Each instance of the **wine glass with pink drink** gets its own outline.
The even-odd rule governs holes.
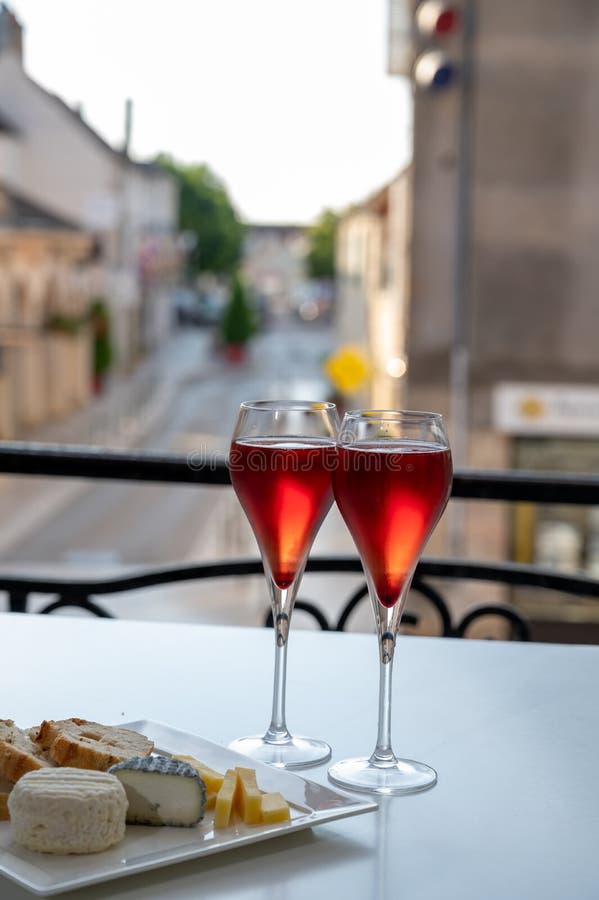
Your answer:
[[[230,449],[229,467],[232,484],[251,525],[259,547],[269,587],[275,630],[275,667],[271,722],[265,734],[236,739],[229,747],[253,758],[280,767],[301,767],[325,761],[330,757],[331,747],[322,740],[291,735],[286,724],[285,704],[287,645],[294,602],[313,540],[333,501],[331,474],[336,461],[335,439],[338,426],[336,406],[328,402],[293,402],[259,401],[241,403]]]
[[[399,794],[423,790],[435,784],[438,775],[430,766],[408,759],[396,758],[391,745],[391,679],[397,632],[417,562],[447,503],[452,482],[452,464],[449,443],[442,417],[434,412],[382,411],[348,411],[342,423],[337,444],[338,459],[332,476],[336,502],[355,542],[363,564],[377,628],[380,660],[379,721],[376,747],[370,756],[344,760],[331,765],[328,775],[333,782],[346,788],[380,794]]]

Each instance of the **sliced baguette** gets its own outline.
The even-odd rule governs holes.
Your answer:
[[[0,778],[13,783],[30,771],[55,765],[46,756],[42,748],[36,743],[32,741],[29,731],[18,728],[12,720],[0,720]]]
[[[9,819],[8,802],[8,797],[13,785],[4,779],[0,779],[0,821],[4,821]]]
[[[104,771],[113,765],[135,756],[147,756],[151,754],[154,744],[144,736],[131,730],[104,725],[77,718],[65,720],[41,722],[36,739],[37,745],[47,752],[50,758],[56,765]]]

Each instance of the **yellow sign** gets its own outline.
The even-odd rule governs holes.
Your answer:
[[[340,394],[350,394],[358,390],[365,385],[371,375],[371,369],[369,361],[365,353],[359,346],[347,344],[341,347],[325,361],[323,368],[334,387]]]

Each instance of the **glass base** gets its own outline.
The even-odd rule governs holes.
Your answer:
[[[407,794],[427,790],[437,782],[437,774],[434,769],[425,764],[410,759],[397,759],[390,765],[375,765],[369,757],[362,757],[343,760],[332,765],[328,771],[329,778],[334,784],[350,790],[385,795]]]
[[[291,735],[279,741],[266,740],[264,736],[250,736],[237,739],[228,745],[230,749],[256,760],[280,768],[298,768],[317,765],[328,760],[331,755],[331,747],[324,741],[303,737]]]

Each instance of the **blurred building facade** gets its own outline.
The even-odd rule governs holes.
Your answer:
[[[400,401],[411,408],[436,409],[446,414],[458,466],[599,472],[599,358],[596,347],[599,265],[599,121],[594,113],[599,103],[599,5],[591,0],[460,0],[450,3],[390,0],[390,72],[413,79],[413,162],[407,174],[407,190],[386,197],[398,206],[394,214],[406,222],[391,250],[405,271],[392,293],[399,307],[397,347],[404,346],[407,369]],[[514,514],[500,505],[471,505],[448,520],[454,550],[470,556],[534,561],[596,574],[599,569],[599,517],[594,510],[518,508]],[[340,231],[341,325],[353,322],[354,332],[367,334],[371,320],[384,321],[376,280],[387,205],[375,196],[346,214]],[[453,14],[452,27],[437,31],[421,27],[447,11]],[[351,230],[362,233],[362,245],[349,264],[347,247]],[[569,603],[571,618],[592,616],[588,608]],[[522,605],[535,603],[521,595]]]
[[[27,201],[0,182],[0,437],[13,438],[24,429],[31,429],[84,404],[91,395],[91,331],[89,323],[68,334],[52,325],[52,317],[56,325],[58,316],[84,317],[90,287],[83,262],[92,254],[92,237],[74,225]]]
[[[90,368],[92,333],[82,320],[91,303],[100,298],[109,310],[114,359],[122,370],[131,367],[142,352],[153,349],[171,329],[170,290],[178,275],[181,253],[177,232],[177,190],[173,180],[156,165],[135,163],[127,154],[127,135],[122,149],[115,150],[74,110],[29,77],[23,66],[23,29],[7,5],[0,3],[0,181],[3,203],[0,213],[0,240],[4,248],[0,273],[2,281],[2,342],[11,344],[5,358],[19,356],[22,343],[37,348],[28,353],[36,364],[3,363],[3,391],[12,392],[14,415],[2,427],[4,437],[75,408],[89,396],[93,374]],[[23,402],[22,370],[29,371],[29,393],[38,395],[30,408]],[[56,382],[66,387],[59,401],[49,386]],[[64,351],[77,345],[88,348],[73,355]]]
[[[293,224],[248,224],[245,230],[242,267],[245,278],[262,306],[266,307],[271,314],[278,315],[288,313],[298,308],[305,293],[307,282],[305,263],[308,246],[305,226]]]
[[[405,402],[403,376],[406,370],[406,327],[408,276],[407,252],[410,170],[403,170],[391,181],[365,200],[354,205],[340,215],[336,244],[337,300],[335,311],[335,322],[338,335],[342,342],[364,346],[372,363],[371,394],[369,401],[374,408],[400,408]]]
[[[599,222],[599,125],[594,111],[599,103],[599,5],[587,0],[530,0],[526,3],[471,0],[460,5],[461,23],[453,36],[433,42],[466,69],[467,84],[459,77],[443,91],[415,90],[411,276],[408,387],[410,402],[418,406],[434,404],[448,414],[456,444],[463,444],[461,464],[478,467],[599,472],[599,358],[596,347]],[[469,550],[483,538],[490,550],[517,558],[596,574],[599,567],[599,524],[595,512],[560,508],[550,510],[523,505],[512,515],[497,509],[494,528],[489,512],[469,511],[463,545]],[[522,594],[520,600],[534,616],[559,614],[535,608],[535,600]],[[460,185],[460,157],[465,154],[468,168]],[[592,615],[569,604],[571,617]],[[471,29],[464,60],[464,27]]]

